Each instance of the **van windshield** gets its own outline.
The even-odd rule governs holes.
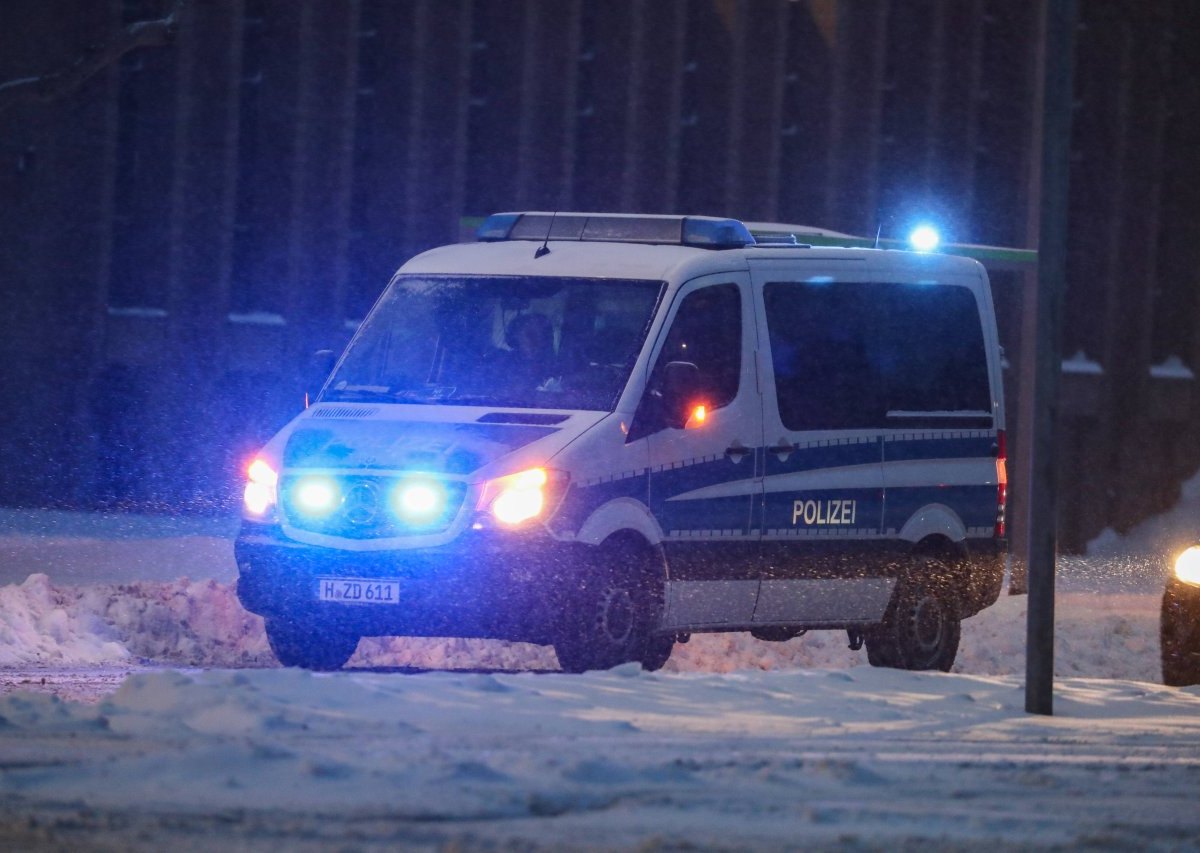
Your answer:
[[[627,381],[647,333],[665,285],[659,281],[507,276],[401,276],[396,277],[365,321],[323,393],[322,400],[442,404],[612,411]]]

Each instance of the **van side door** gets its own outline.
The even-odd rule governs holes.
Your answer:
[[[830,261],[826,270],[817,259],[810,263],[767,261],[750,264],[760,318],[764,419],[763,573],[754,623],[762,625],[814,625],[877,621],[884,613],[895,581],[887,575],[886,560],[872,558],[881,550],[883,506],[882,443],[885,415],[871,362],[876,315],[871,302],[873,292],[859,273]]]
[[[755,459],[762,440],[761,405],[754,369],[754,312],[750,298],[748,278],[744,272],[705,276],[687,283],[676,293],[652,359],[646,389],[630,427],[629,440],[647,440],[650,472],[650,509],[662,532],[668,567],[665,624],[671,628],[749,624],[757,597],[759,528],[752,516],[762,486]],[[687,391],[672,390],[671,374],[689,376]],[[684,418],[662,410],[667,404],[684,411]]]

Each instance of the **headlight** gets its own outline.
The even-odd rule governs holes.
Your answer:
[[[276,503],[277,495],[278,473],[266,462],[260,458],[255,458],[247,468],[247,482],[244,492],[244,507],[247,514],[255,518],[264,518]]]
[[[432,479],[421,479],[413,478],[404,480],[393,490],[391,498],[393,511],[404,521],[411,524],[426,524],[440,517],[446,509],[447,499],[445,488],[438,482]]]
[[[490,481],[484,485],[477,508],[482,511],[489,511],[494,518],[506,526],[516,526],[543,515],[553,506],[565,483],[566,475],[541,468],[535,468]]]
[[[1181,581],[1191,584],[1200,585],[1200,544],[1188,548],[1177,557],[1174,567],[1175,574]]]

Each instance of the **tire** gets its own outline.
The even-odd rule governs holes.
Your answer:
[[[621,664],[635,661],[651,671],[660,669],[668,660],[674,645],[673,637],[655,634],[661,621],[662,607],[662,583],[653,571],[650,551],[628,544],[602,549],[598,559],[586,561],[586,575],[578,578],[578,588],[567,595],[568,613],[553,645],[563,672],[580,673],[591,670],[608,669]]]
[[[961,622],[955,597],[946,586],[926,579],[902,579],[881,623],[865,633],[869,664],[873,666],[912,670],[932,670],[949,671],[955,660],[961,637]]]
[[[1187,686],[1200,684],[1200,590],[1185,588],[1172,581],[1163,594],[1160,623],[1162,671],[1164,685],[1172,686]]]
[[[267,621],[265,627],[269,644],[279,663],[285,667],[297,667],[317,671],[332,671],[341,669],[354,653],[360,637],[333,628],[318,626],[297,625],[272,619]]]

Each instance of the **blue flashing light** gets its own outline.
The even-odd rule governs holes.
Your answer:
[[[705,248],[738,248],[755,245],[755,239],[747,227],[740,220],[704,217],[684,217],[680,242],[684,245]]]
[[[711,249],[740,248],[755,245],[755,238],[743,223],[735,219],[713,217],[584,213],[509,212],[490,215],[477,230],[476,237],[481,242],[496,242],[512,240],[544,240],[598,242],[622,242],[664,245],[681,245]]]
[[[398,485],[392,495],[393,510],[405,522],[418,524],[428,522],[440,516],[446,508],[447,497],[445,491],[439,483],[430,479],[407,479]]]
[[[925,223],[916,227],[909,235],[909,243],[916,252],[934,252],[940,244],[940,233],[933,227]]]
[[[483,242],[490,242],[507,240],[514,226],[521,217],[521,213],[498,213],[490,216],[481,224],[476,233],[477,240]]]
[[[340,491],[336,483],[332,479],[321,477],[304,478],[295,486],[294,495],[295,505],[303,512],[311,517],[320,517],[329,515],[339,506],[341,498]]]

